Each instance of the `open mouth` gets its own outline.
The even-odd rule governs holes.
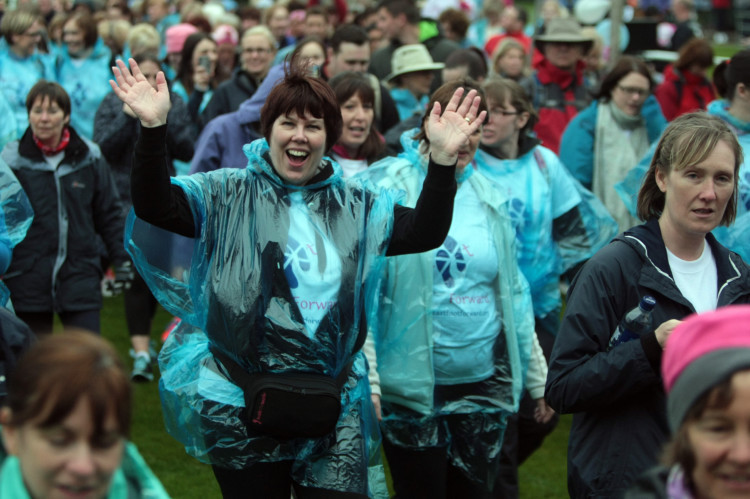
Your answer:
[[[294,149],[286,150],[286,155],[289,161],[290,165],[298,167],[303,165],[309,156],[309,152]]]
[[[95,490],[95,486],[83,486],[61,485],[56,486],[62,493],[64,497],[77,498],[84,498],[89,497],[93,494]]]

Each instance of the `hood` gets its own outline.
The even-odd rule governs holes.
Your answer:
[[[724,99],[718,99],[709,103],[707,107],[707,113],[717,116],[727,123],[735,132],[739,136],[740,136],[750,133],[750,122],[743,121],[730,114],[728,109],[730,104],[728,100]]]
[[[289,184],[279,177],[272,165],[269,152],[269,146],[265,138],[261,138],[243,146],[243,151],[248,159],[248,167],[266,176],[275,185],[286,189],[303,191],[308,190],[315,190],[327,187],[334,182],[340,182],[343,178],[342,170],[339,164],[329,157],[325,156],[321,159],[325,167],[312,178],[310,183],[300,186]]]

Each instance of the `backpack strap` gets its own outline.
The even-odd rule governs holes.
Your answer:
[[[538,167],[544,176],[546,182],[549,184],[549,172],[547,167],[546,162],[538,147],[534,147],[533,152],[534,157],[536,161]]]

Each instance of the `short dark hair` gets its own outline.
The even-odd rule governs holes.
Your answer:
[[[31,109],[38,98],[44,99],[46,96],[52,102],[56,103],[61,109],[66,117],[71,115],[71,104],[70,97],[62,86],[56,82],[40,79],[31,89],[27,95],[26,99],[26,103],[27,114],[31,112]]]
[[[665,205],[665,193],[661,191],[656,181],[657,170],[667,174],[674,169],[680,170],[704,161],[714,150],[720,141],[724,141],[734,153],[734,189],[721,220],[721,225],[729,225],[734,221],[737,211],[739,168],[743,161],[743,152],[734,133],[722,119],[701,111],[681,115],[668,125],[658,143],[649,167],[640,189],[637,200],[637,216],[644,221],[661,216]]]
[[[323,119],[326,132],[326,150],[330,149],[339,139],[343,125],[339,106],[336,96],[330,86],[322,79],[308,75],[305,68],[298,64],[293,59],[285,71],[285,77],[270,92],[261,111],[260,125],[263,136],[270,142],[271,131],[274,123],[279,116],[288,115],[293,112],[302,118],[306,112],[319,119]]]
[[[333,53],[338,53],[342,43],[351,43],[355,45],[363,45],[369,43],[369,38],[365,29],[359,26],[352,24],[343,24],[335,30],[329,42],[329,47],[332,49]]]
[[[107,341],[95,334],[83,331],[69,331],[44,338],[30,348],[21,358],[9,378],[7,404],[11,411],[9,426],[19,427],[25,424],[32,424],[39,427],[50,427],[63,421],[71,412],[83,395],[88,398],[96,435],[104,434],[104,424],[108,415],[113,411],[118,426],[117,433],[128,438],[131,420],[131,391],[130,380],[116,351]]]
[[[690,40],[681,47],[677,61],[674,63],[674,67],[681,71],[688,69],[693,65],[697,65],[702,68],[708,68],[713,65],[714,52],[712,47],[706,39],[696,37]]]
[[[367,75],[357,72],[349,71],[345,71],[332,78],[329,82],[336,96],[340,107],[345,103],[353,96],[358,96],[364,105],[368,105],[374,108],[375,104],[375,94],[370,79]],[[358,156],[367,159],[379,157],[383,153],[385,146],[378,131],[375,123],[373,119],[369,135],[358,151]]]
[[[404,14],[408,23],[413,25],[417,25],[421,18],[419,9],[416,4],[408,0],[381,0],[378,4],[377,9],[379,10],[382,8],[386,9],[393,17]]]
[[[463,11],[454,8],[444,9],[437,20],[441,23],[445,23],[449,25],[451,30],[458,35],[461,39],[465,38],[467,32],[470,24],[470,21],[468,17]]]
[[[750,49],[746,49],[737,53],[730,59],[726,59],[714,68],[713,77],[713,83],[719,95],[731,101],[733,99],[737,84],[742,83],[750,87]]]
[[[481,100],[478,112],[487,111],[487,106],[484,92],[476,80],[469,78],[464,78],[447,82],[442,85],[431,95],[430,100],[425,113],[422,118],[419,132],[413,138],[418,141],[424,141],[428,146],[430,142],[425,131],[427,122],[431,113],[435,102],[439,102],[441,106],[441,110],[445,110],[455,91],[459,88],[464,87],[464,93],[461,98],[461,102],[465,99],[470,90],[477,90],[477,96],[481,97]]]
[[[328,20],[328,13],[326,9],[322,6],[316,5],[317,6],[308,7],[305,11],[305,17],[311,16],[311,15],[315,16],[315,15],[324,17],[327,24]]]
[[[475,48],[467,48],[454,51],[450,53],[445,62],[445,68],[450,69],[458,67],[467,67],[467,72],[469,77],[475,80],[486,78],[488,69],[484,57],[479,54]]]
[[[622,79],[632,72],[638,73],[645,77],[649,83],[649,91],[653,91],[654,87],[654,82],[650,71],[647,65],[642,59],[632,56],[625,55],[621,57],[603,79],[601,83],[599,91],[596,96],[596,99],[601,99],[606,102],[611,99],[613,91],[620,81]]]

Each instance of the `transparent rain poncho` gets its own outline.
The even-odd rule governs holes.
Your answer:
[[[446,446],[453,439],[450,458],[452,463],[478,482],[491,483],[496,469],[492,464],[499,454],[508,415],[517,412],[528,366],[534,332],[534,323],[528,284],[518,269],[515,259],[515,241],[504,197],[490,182],[480,175],[467,170],[459,181],[469,182],[486,209],[498,261],[499,275],[494,284],[494,301],[501,316],[502,328],[494,343],[494,371],[490,378],[479,383],[478,389],[447,402],[436,400],[433,349],[433,282],[436,250],[423,253],[388,258],[377,320],[368,323],[376,351],[384,417],[381,429],[391,442],[403,447],[418,448]],[[379,186],[399,190],[405,193],[404,205],[413,206],[417,200],[426,172],[426,155],[419,153],[419,144],[411,139],[416,130],[403,133],[401,141],[405,151],[396,158],[385,158],[361,173]]]
[[[187,452],[206,463],[237,470],[257,462],[293,460],[293,478],[303,486],[367,493],[367,458],[372,455],[370,493],[377,496],[377,485],[384,487],[377,449],[378,432],[371,404],[364,354],[354,351],[363,319],[375,315],[377,278],[385,262],[385,252],[392,229],[394,200],[385,192],[374,193],[361,181],[343,181],[339,166],[331,161],[335,173],[319,183],[298,187],[282,183],[265,158],[269,147],[263,138],[244,147],[250,163],[244,170],[228,169],[172,179],[188,196],[197,228],[189,262],[176,262],[164,257],[164,246],[152,242],[161,238],[167,242],[172,235],[143,222],[131,213],[126,229],[126,245],[137,267],[162,306],[183,320],[164,345],[159,358],[162,375],[160,389],[167,430],[186,447]],[[244,406],[242,391],[223,376],[209,351],[209,343],[222,350],[250,372],[307,372],[336,376],[352,358],[357,356],[341,395],[342,412],[335,433],[322,438],[281,440],[248,431],[240,416]],[[310,270],[324,275],[324,268],[339,270],[315,292],[329,297],[323,301],[301,300],[302,273]],[[300,223],[309,233],[311,245],[298,244]]]
[[[750,228],[750,123],[740,121],[728,113],[726,100],[717,100],[710,103],[708,107],[708,113],[719,117],[726,122],[737,135],[738,141],[742,149],[744,158],[739,170],[738,178],[737,207],[737,216],[733,224],[728,227],[722,226],[715,228],[712,232],[718,241],[729,249],[738,253],[746,262],[750,262],[750,239],[748,235]],[[638,194],[658,144],[654,143],[638,164],[634,166],[620,183],[616,184],[615,188],[631,214],[636,218]]]
[[[4,160],[0,160],[0,244],[6,244],[11,250],[23,240],[33,220],[33,209],[20,183]],[[7,306],[10,294],[5,284],[0,281],[0,306]]]
[[[577,264],[588,259],[617,235],[617,225],[601,202],[573,177],[554,152],[538,145],[518,158],[500,160],[481,150],[476,153],[477,169],[490,180],[498,185],[509,196],[509,210],[516,233],[519,266],[529,282],[534,304],[534,312],[537,317],[543,317],[561,307],[559,276]],[[578,209],[582,226],[574,226],[558,240],[554,238],[553,227],[554,219],[574,208]]]

